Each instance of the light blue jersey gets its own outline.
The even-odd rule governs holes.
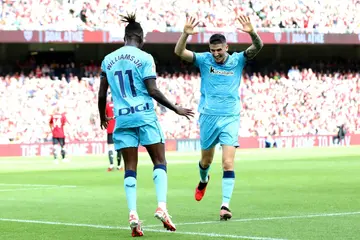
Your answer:
[[[125,46],[107,55],[104,59],[101,66],[103,72],[105,72],[109,83],[113,99],[114,107],[114,114],[116,118],[116,124],[115,128],[132,128],[141,126],[158,121],[154,109],[153,101],[147,91],[144,81],[148,79],[152,79],[156,78],[156,69],[153,57],[149,54],[133,46]]]
[[[200,103],[198,109],[200,113],[209,115],[226,116],[240,115],[240,105],[239,88],[241,80],[242,72],[246,62],[246,59],[243,52],[233,54],[228,56],[227,60],[222,64],[216,63],[211,53],[210,52],[198,53],[194,53],[194,62],[195,66],[199,67],[201,75],[201,86],[200,90],[201,94]]]

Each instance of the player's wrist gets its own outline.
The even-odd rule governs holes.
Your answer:
[[[175,102],[173,111],[176,113],[178,113],[179,107]]]
[[[253,35],[257,33],[256,32],[255,29],[252,30],[248,32],[249,35]]]
[[[182,35],[186,38],[191,34],[185,33],[187,32],[183,32]]]

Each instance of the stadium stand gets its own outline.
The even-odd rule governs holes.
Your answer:
[[[114,1],[104,0],[84,0],[62,1],[40,0],[24,0],[20,1],[10,0],[4,0],[1,7],[0,29],[5,30],[94,30],[112,30],[124,25],[120,20],[120,14],[124,14],[129,10],[137,8],[138,16],[143,16],[139,20],[146,23],[146,32],[157,31],[181,31],[185,14],[191,14],[201,21],[201,26],[209,30],[221,29],[222,31],[233,30],[235,16],[241,13],[254,17],[253,22],[258,29],[276,31],[280,29],[303,29],[316,30],[322,32],[351,33],[360,33],[360,16],[358,12],[360,5],[360,0],[345,0],[341,1],[335,0],[324,1],[316,0],[259,0],[255,1],[213,0],[191,0],[173,1],[171,5],[165,0],[149,0],[139,0],[135,1],[125,0]]]
[[[240,92],[242,106],[240,136],[244,137],[253,136],[266,136],[270,134],[281,136],[324,134],[335,134],[337,124],[345,123],[347,131],[351,133],[360,133],[360,73],[355,71],[339,71],[333,70],[326,72],[309,68],[299,68],[294,66],[285,73],[273,72],[269,74],[255,73],[249,75],[244,71]],[[0,126],[1,143],[25,143],[46,142],[51,140],[50,130],[48,126],[49,117],[56,104],[60,104],[66,111],[70,124],[66,130],[69,141],[104,140],[106,132],[100,130],[97,106],[97,93],[99,85],[99,67],[93,63],[76,69],[74,63],[64,65],[51,64],[34,67],[34,71],[26,75],[19,73],[0,77],[0,101],[2,105],[0,113],[1,127]],[[200,77],[198,73],[186,73],[172,74],[164,72],[159,74],[158,79],[159,87],[171,101],[196,109],[199,101]],[[199,134],[197,122],[198,115],[190,123],[184,118],[179,117],[158,104],[156,110],[167,139],[197,138]],[[85,76],[79,79],[75,73],[83,72]],[[164,124],[169,121],[174,124]]]

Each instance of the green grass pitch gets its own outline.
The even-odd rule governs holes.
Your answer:
[[[219,222],[219,213],[221,201],[221,183],[222,173],[220,161],[221,156],[218,152],[210,171],[212,177],[204,199],[200,202],[194,201],[194,189],[198,182],[198,167],[199,153],[167,153],[169,185],[168,196],[168,209],[177,228],[175,233],[166,232],[153,216],[157,206],[154,185],[152,179],[152,166],[147,154],[140,154],[138,173],[138,214],[143,221],[144,239],[239,239],[276,240],[280,239],[313,240],[318,239],[331,240],[360,239],[360,147],[277,149],[238,150],[236,157],[236,183],[230,206],[234,218],[226,222]],[[0,240],[65,240],[131,239],[131,234],[128,225],[128,212],[123,184],[123,171],[106,172],[108,164],[107,156],[95,156],[71,157],[71,162],[55,165],[50,157],[20,158],[0,158]]]

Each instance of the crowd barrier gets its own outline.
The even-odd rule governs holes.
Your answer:
[[[274,137],[274,140],[277,144],[277,148],[301,148],[324,147],[328,147],[333,146],[333,135],[313,136],[315,135],[310,136],[282,136]],[[11,156],[48,156],[52,155],[52,142],[47,143],[21,144],[0,144],[0,157]],[[107,154],[107,145],[106,140],[102,142],[70,142],[66,144],[66,151],[71,156],[80,156],[92,154],[96,155]],[[166,151],[174,151],[183,152],[200,151],[200,143],[199,139],[178,139],[176,140],[172,139],[166,141]],[[253,148],[265,148],[265,137],[240,137],[239,140],[240,148],[246,149]],[[345,147],[355,145],[360,145],[360,134],[352,134],[350,135],[346,135],[339,145]],[[146,151],[144,147],[140,147],[140,151],[142,152]]]

